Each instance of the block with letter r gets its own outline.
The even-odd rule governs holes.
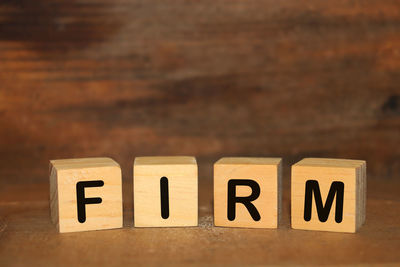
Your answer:
[[[291,193],[291,214],[292,228],[297,229],[342,232],[355,233],[365,221],[366,199],[366,162],[361,160],[334,159],[318,158],[306,158],[292,166]]]
[[[278,228],[281,206],[281,176],[282,172],[281,158],[232,157],[228,157],[218,160],[214,165],[214,226],[231,227],[260,228]]]

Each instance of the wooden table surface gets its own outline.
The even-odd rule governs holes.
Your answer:
[[[255,1],[233,0],[147,0],[2,0],[0,4],[0,265],[117,265],[128,263],[203,264],[311,264],[376,264],[400,262],[400,178],[400,0],[329,1],[309,0],[263,0]],[[367,160],[369,184],[366,225],[355,235],[290,230],[289,192],[290,165],[305,157],[327,157]],[[50,223],[48,204],[48,164],[50,159],[109,156],[122,165],[124,186],[125,229],[60,235]],[[259,156],[284,157],[284,220],[278,230],[227,229],[212,227],[212,163],[224,156]],[[200,227],[184,229],[132,229],[132,165],[134,157],[150,155],[185,155],[197,157],[200,168]]]
[[[125,266],[135,264],[145,265],[208,264],[220,265],[303,264],[307,265],[366,264],[371,265],[400,264],[400,193],[400,182],[392,180],[384,184],[377,179],[369,179],[368,189],[367,216],[366,224],[355,234],[294,230],[290,228],[290,206],[288,176],[285,180],[283,218],[278,230],[228,228],[214,227],[212,216],[212,187],[211,178],[202,176],[200,180],[199,219],[199,227],[181,228],[133,228],[131,194],[124,194],[124,228],[111,230],[59,234],[49,220],[48,184],[28,187],[5,187],[0,190],[1,199],[0,204],[1,217],[0,226],[0,266],[9,266]],[[132,184],[125,184],[129,188]]]

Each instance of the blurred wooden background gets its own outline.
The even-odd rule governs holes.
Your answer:
[[[201,164],[211,164],[221,156],[230,155],[255,156],[282,156],[288,165],[306,156],[366,159],[370,175],[381,178],[391,177],[400,171],[400,1],[223,1],[51,0],[8,0],[0,2],[0,183],[30,183],[47,182],[48,159],[93,156],[111,156],[121,163],[127,177],[134,157],[144,155],[195,155]]]
[[[12,203],[39,203],[42,213],[30,225],[47,224],[48,164],[49,159],[97,156],[110,156],[121,164],[125,183],[131,184],[133,157],[147,155],[195,155],[200,165],[200,186],[211,191],[212,163],[223,156],[279,156],[284,158],[286,186],[290,177],[289,165],[304,157],[333,157],[368,160],[368,176],[376,181],[369,196],[399,201],[395,193],[389,193],[386,184],[395,192],[400,166],[400,0],[331,1],[303,0],[269,1],[219,0],[190,1],[148,0],[1,0],[0,8],[0,206],[10,208],[9,214],[17,214]],[[211,195],[204,189],[199,203],[208,205],[202,212],[211,213]],[[395,246],[389,242],[380,252],[381,259]],[[370,255],[376,248],[362,249],[354,245],[355,249]],[[124,197],[131,200],[131,187],[124,187]],[[23,216],[20,221],[20,230],[25,229]],[[321,255],[319,263],[327,261],[326,255]],[[376,211],[384,207],[376,201]],[[386,229],[377,223],[375,229]],[[391,261],[398,260],[393,253]]]

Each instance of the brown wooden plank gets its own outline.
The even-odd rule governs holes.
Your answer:
[[[146,265],[172,265],[181,264],[204,265],[208,264],[223,265],[307,264],[318,265],[324,264],[371,265],[399,264],[400,258],[398,251],[400,235],[400,215],[399,181],[391,179],[382,184],[382,179],[370,179],[368,186],[367,217],[366,224],[355,234],[294,230],[290,228],[290,195],[287,176],[284,180],[283,219],[278,229],[247,229],[212,227],[212,184],[210,179],[200,180],[199,197],[199,227],[181,228],[134,228],[132,217],[132,198],[125,198],[124,228],[111,230],[59,234],[50,220],[48,200],[42,198],[47,194],[48,184],[32,187],[17,186],[0,189],[0,265],[5,266],[25,266],[29,264],[36,266],[95,266],[102,265],[123,266],[135,264]]]

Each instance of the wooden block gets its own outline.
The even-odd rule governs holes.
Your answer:
[[[174,157],[136,157],[134,164],[134,221],[136,227],[165,227],[194,226],[198,226],[198,169],[195,157]]]
[[[333,159],[317,158],[306,158],[292,166],[292,173],[291,214],[292,228],[297,229],[342,232],[347,232],[352,233],[356,232],[365,221],[366,201],[366,162],[359,160]]]
[[[262,228],[278,228],[281,205],[281,158],[222,158],[214,164],[214,222],[215,226],[235,227]]]
[[[122,183],[120,166],[113,160],[109,158],[82,158],[78,159],[50,160],[50,196],[51,216],[52,220],[57,226],[59,232],[71,232],[117,228],[122,227],[123,223],[122,200]]]

